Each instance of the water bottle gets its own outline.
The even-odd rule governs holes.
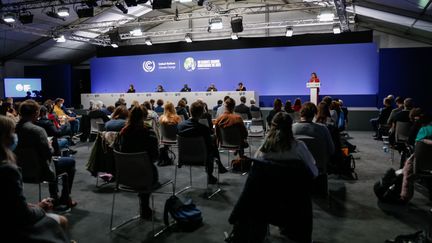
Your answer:
[[[386,153],[390,152],[389,151],[389,149],[387,145],[384,145],[383,147],[383,151]]]

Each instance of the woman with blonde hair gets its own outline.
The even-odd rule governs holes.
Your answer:
[[[160,116],[159,121],[160,124],[169,125],[176,125],[180,123],[181,121],[181,119],[179,115],[177,115],[176,108],[175,110],[174,104],[168,101],[168,102],[165,103],[164,107],[164,111],[163,115]]]
[[[0,202],[0,212],[2,224],[0,231],[0,242],[32,242],[37,239],[46,242],[67,242],[67,238],[60,226],[65,229],[67,225],[67,218],[58,215],[45,212],[53,207],[52,199],[44,199],[37,204],[28,204],[23,194],[23,185],[22,176],[16,164],[15,156],[12,151],[17,146],[17,137],[15,133],[15,124],[13,120],[7,117],[0,115],[0,195],[2,195]]]

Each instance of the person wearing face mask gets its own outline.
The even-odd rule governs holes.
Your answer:
[[[19,112],[21,119],[16,127],[16,132],[18,136],[18,143],[15,152],[17,158],[18,164],[22,167],[27,164],[39,164],[42,171],[40,173],[41,179],[49,181],[49,187],[50,197],[53,198],[53,202],[57,209],[55,210],[68,210],[77,205],[77,202],[73,201],[70,196],[74,179],[75,171],[75,160],[71,157],[59,157],[58,159],[51,162],[52,158],[52,148],[49,143],[46,131],[42,128],[34,124],[38,119],[40,108],[39,104],[33,100],[26,100],[20,104]],[[46,163],[54,163],[55,170],[55,174],[60,175],[62,174],[62,190],[60,198],[58,195],[58,188],[57,177],[53,176]]]
[[[18,169],[15,156],[12,151],[17,143],[16,135],[14,132],[15,125],[14,121],[9,118],[0,115],[0,195],[2,195],[0,202],[0,213],[1,217],[0,238],[0,242],[34,242],[35,240],[47,242],[69,242],[64,231],[67,225],[67,219],[63,216],[45,212],[52,208],[52,203],[50,199],[45,199],[36,204],[27,203],[26,199],[23,194],[23,184],[21,172]]]

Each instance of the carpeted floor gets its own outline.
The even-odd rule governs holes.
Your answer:
[[[359,152],[354,154],[356,159],[357,170],[359,181],[347,181],[330,176],[329,183],[331,198],[331,208],[325,199],[314,199],[314,223],[313,238],[315,242],[340,243],[368,242],[366,243],[382,242],[399,234],[412,233],[419,229],[424,229],[432,225],[432,217],[428,212],[431,206],[426,194],[421,193],[417,190],[413,199],[407,206],[386,205],[378,202],[372,190],[373,185],[389,167],[398,167],[398,155],[392,165],[389,153],[384,153],[382,149],[382,143],[374,140],[369,132],[349,132],[352,138],[350,142],[356,145]],[[96,179],[89,174],[85,168],[90,152],[90,148],[87,143],[76,145],[77,173],[72,193],[74,200],[79,202],[78,206],[66,215],[70,222],[70,237],[80,243],[130,242],[215,243],[224,241],[224,231],[230,232],[231,228],[227,221],[230,213],[242,189],[246,176],[230,173],[221,175],[223,191],[210,200],[202,198],[206,184],[203,168],[193,168],[193,180],[195,188],[180,194],[181,198],[191,197],[202,211],[204,219],[204,226],[191,233],[186,233],[169,230],[156,238],[151,237],[152,227],[151,221],[135,221],[110,234],[109,230],[113,185],[108,185],[97,189],[95,185]],[[127,193],[119,193],[116,200],[115,217],[115,223],[119,223],[128,218],[137,214],[138,206],[138,199],[135,194]],[[167,195],[155,195],[157,227],[161,227],[163,207]],[[37,200],[37,186],[25,183],[25,194],[29,202]],[[178,181],[178,187],[186,186],[188,180],[189,172],[188,167],[179,169]],[[277,228],[271,227],[269,242],[288,242],[279,236]],[[161,177],[173,178],[174,172],[174,166],[159,168]],[[253,153],[257,148],[261,141],[257,140],[251,142]],[[48,196],[48,190],[45,184],[42,189],[44,197]],[[227,163],[226,153],[222,155],[223,164]]]

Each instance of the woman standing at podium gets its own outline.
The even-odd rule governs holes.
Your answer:
[[[312,72],[311,75],[311,79],[308,81],[311,83],[320,83],[320,82],[319,78],[318,78],[316,73],[314,72]],[[319,91],[320,91],[318,87],[317,89],[317,93],[318,91],[317,95],[319,95]]]

